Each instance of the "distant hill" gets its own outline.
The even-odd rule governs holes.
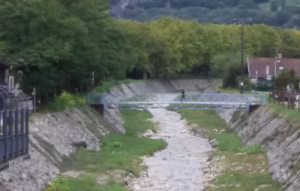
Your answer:
[[[195,20],[201,23],[211,22],[218,24],[229,24],[233,23],[233,18],[239,18],[243,17],[248,18],[252,18],[252,22],[248,24],[258,24],[263,23],[268,25],[289,28],[295,28],[300,29],[300,0],[111,0],[113,16],[142,21],[148,21],[156,19],[162,16],[171,16],[177,18],[189,20]]]

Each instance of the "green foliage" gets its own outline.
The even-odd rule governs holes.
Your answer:
[[[73,107],[77,105],[81,105],[85,104],[86,101],[85,98],[79,95],[72,94],[65,92],[63,92],[60,96],[56,97],[50,105],[50,110],[56,112],[65,110],[67,108]]]
[[[79,178],[67,178],[59,177],[54,180],[51,185],[46,188],[45,191],[81,191],[85,190],[94,191],[128,191],[127,189],[120,185],[112,183],[104,187],[100,187],[96,186],[95,176],[90,175]]]
[[[212,0],[208,1],[204,0],[171,0],[167,6],[165,0],[155,0],[155,2],[151,1],[151,3],[147,1],[139,3],[135,7],[131,6],[124,10],[122,13],[125,18],[141,21],[148,21],[157,19],[160,16],[169,16],[186,20],[195,20],[201,23],[229,24],[233,22],[231,18],[241,18],[243,17],[252,18],[251,24],[261,24],[261,23],[273,26],[288,27],[288,28],[299,27],[300,24],[296,18],[299,16],[300,4],[295,0]],[[288,13],[286,14],[277,14],[281,12]]]
[[[296,73],[293,69],[289,69],[285,68],[278,74],[278,77],[276,79],[276,87],[278,87],[287,88],[285,87],[289,84],[293,84],[296,89],[299,85],[299,83],[300,79]]]
[[[140,111],[134,110],[126,111],[122,110],[121,113],[123,118],[125,122],[124,126],[126,131],[126,135],[116,134],[112,134],[102,139],[102,147],[100,151],[97,151],[85,149],[81,149],[77,151],[73,158],[72,162],[68,168],[87,171],[92,172],[103,172],[109,170],[118,169],[122,169],[135,174],[137,176],[144,167],[140,165],[142,163],[142,159],[140,159],[140,156],[148,155],[152,155],[156,151],[164,148],[166,144],[163,140],[159,139],[158,140],[150,139],[142,137],[137,137],[137,132],[145,131],[146,129],[150,129],[154,128],[154,124],[146,120],[152,115],[146,111]]]
[[[208,189],[208,191],[216,190],[217,191],[242,191],[240,190],[247,191],[252,191],[258,188],[262,188],[262,190],[267,191],[280,191],[280,184],[274,181],[270,175],[268,174],[248,174],[244,172],[239,172],[233,171],[231,172],[227,172],[218,177],[217,179],[213,181],[214,186],[215,185],[223,185],[225,186],[220,186],[217,190],[215,189]]]
[[[240,152],[242,153],[253,154],[262,153],[263,151],[260,145],[250,145],[248,146],[247,146],[240,148]]]
[[[152,116],[148,111],[144,110],[138,112],[134,110],[122,110],[120,113],[123,119],[131,119],[129,120],[125,120],[124,126],[126,127],[126,135],[129,136],[136,136],[140,133],[144,132],[149,129],[153,131],[155,131],[155,126],[152,121],[147,121],[144,119],[148,119],[152,118]]]
[[[251,8],[248,16],[256,15],[265,20],[266,25],[271,20],[277,18],[279,24],[294,26],[299,20],[298,9],[292,9],[290,3],[286,2],[284,11],[262,15],[256,13],[257,3],[263,4],[268,2],[249,0],[245,1],[231,0],[222,1],[218,0],[208,1],[191,0],[187,1],[176,0],[169,1],[173,7],[182,8],[176,11],[179,15],[173,14],[172,8],[164,13],[164,8],[157,10],[150,10],[154,6],[164,7],[165,3],[159,0],[151,2],[141,2],[137,5],[152,11],[151,15],[165,15],[169,14],[178,18],[187,19],[188,21],[164,17],[151,22],[139,22],[127,20],[116,20],[107,13],[108,5],[105,0],[96,1],[92,0],[80,1],[52,0],[46,1],[38,0],[18,1],[0,0],[0,24],[2,28],[0,35],[0,54],[9,63],[14,65],[15,73],[19,70],[23,72],[21,85],[24,90],[31,90],[36,87],[38,95],[43,101],[47,101],[64,91],[72,93],[79,91],[85,93],[100,84],[96,92],[105,92],[110,86],[115,84],[113,80],[123,83],[126,73],[135,69],[146,73],[150,73],[157,77],[172,77],[182,73],[189,73],[197,66],[205,64],[212,68],[212,74],[216,76],[223,76],[230,67],[239,63],[240,57],[239,51],[241,43],[241,24],[221,25],[206,23],[211,14],[216,14],[227,21],[240,16],[230,17],[230,9],[238,9]],[[289,57],[300,57],[300,35],[299,31],[274,28],[261,24],[245,25],[244,46],[245,56],[255,56],[274,57],[274,51],[271,47],[279,47],[283,54]],[[234,10],[238,14],[243,15],[245,10]],[[94,87],[92,83],[92,74],[94,74]],[[217,20],[213,23],[224,23]],[[234,83],[236,78],[230,80]],[[198,21],[207,24],[199,24]],[[131,11],[139,12],[135,9]],[[230,37],[234,37],[234,42]]]

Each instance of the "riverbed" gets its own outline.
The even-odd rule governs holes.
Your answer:
[[[190,128],[185,120],[184,121],[178,113],[164,109],[149,109],[149,111],[153,116],[153,122],[157,125],[158,131],[152,138],[157,139],[164,139],[168,145],[164,150],[156,152],[153,156],[148,157],[144,157],[144,163],[147,167],[147,171],[137,178],[132,181],[129,186],[131,190],[136,191],[202,191],[204,188],[205,181],[203,170],[203,166],[207,165],[208,152],[212,150],[212,148],[208,140],[194,135],[190,132]],[[152,99],[159,99],[159,95],[157,97]]]

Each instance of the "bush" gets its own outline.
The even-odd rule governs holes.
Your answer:
[[[255,84],[251,81],[249,77],[245,77],[243,78],[244,90],[245,90],[249,91],[254,89],[255,88]],[[237,88],[238,88],[242,87],[240,85],[240,77],[237,77],[236,80]]]
[[[63,92],[60,96],[57,97],[51,102],[50,106],[50,110],[56,112],[65,110],[67,108],[73,107],[77,105],[80,105],[85,104],[85,99],[82,97],[78,95],[71,94],[66,92]]]
[[[256,145],[248,145],[250,146],[242,147],[240,150],[240,152],[249,154],[253,154],[262,153],[263,151],[261,147],[262,146]]]

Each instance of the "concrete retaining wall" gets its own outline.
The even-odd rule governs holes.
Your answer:
[[[114,131],[105,121],[102,116],[88,106],[84,106],[76,108],[68,109],[64,112],[48,114],[37,116],[30,120],[30,150],[29,152],[31,159],[14,164],[7,169],[0,172],[0,190],[13,191],[40,191],[44,189],[46,185],[50,183],[55,177],[59,173],[59,169],[70,156],[76,151],[72,144],[81,141],[86,142],[89,149],[100,149],[100,141],[101,137],[105,136]]]
[[[262,106],[253,112],[243,111],[219,111],[219,115],[228,123],[229,127],[235,131],[246,145],[254,144],[261,145],[267,152],[269,160],[269,170],[274,179],[284,184],[283,190],[290,191],[300,191],[300,126],[299,124],[275,115],[273,111],[263,106]]]

